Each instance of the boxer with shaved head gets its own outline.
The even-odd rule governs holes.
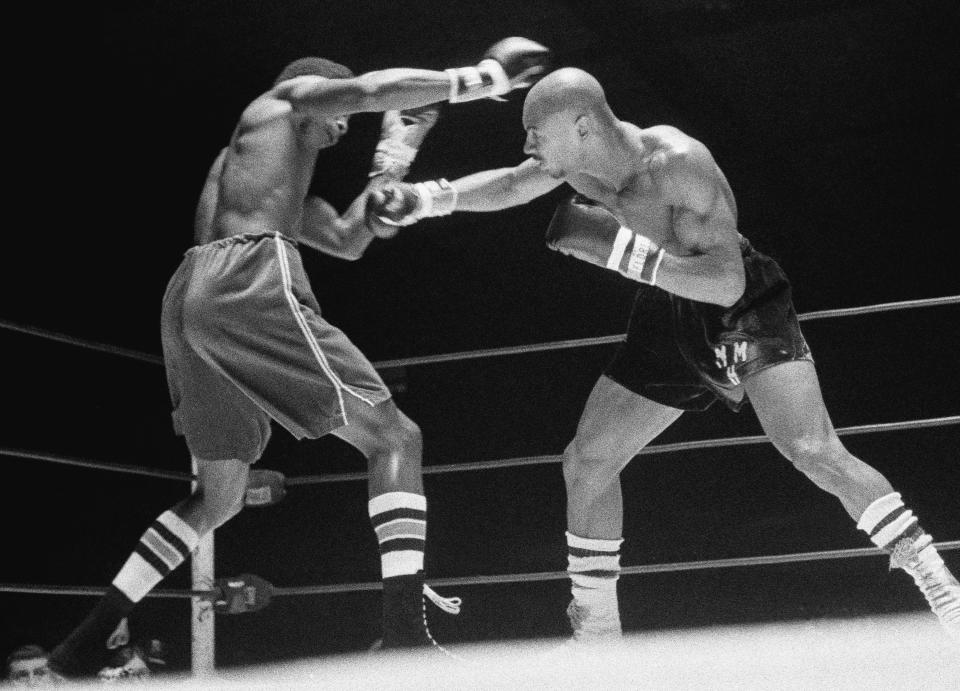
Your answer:
[[[619,119],[610,109],[600,83],[583,69],[565,68],[548,74],[527,93],[523,111],[527,159],[518,165],[476,173],[459,179],[389,185],[372,195],[370,213],[384,221],[403,226],[424,218],[459,211],[492,212],[528,202],[567,182],[577,193],[555,211],[545,239],[549,248],[617,273],[639,285],[626,339],[591,392],[563,462],[567,499],[567,543],[572,596],[568,611],[576,641],[598,641],[622,635],[616,593],[623,525],[623,503],[619,473],[637,454],[687,410],[702,411],[719,400],[735,411],[749,398],[768,437],[797,470],[838,499],[857,526],[911,576],[948,632],[960,638],[960,586],[941,558],[931,540],[885,476],[850,453],[838,437],[823,400],[814,362],[797,320],[788,279],[774,260],[755,249],[739,230],[737,206],[730,185],[705,144],[666,124],[642,128]]]

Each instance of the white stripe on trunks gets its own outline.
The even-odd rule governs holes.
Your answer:
[[[291,286],[291,275],[286,250],[279,232],[274,236],[280,261],[283,289],[287,302],[313,354],[324,372],[334,385],[337,391],[338,401],[345,423],[348,421],[341,391],[346,391],[372,407],[374,403],[351,389],[342,382],[330,366],[314,335],[299,308],[299,304],[293,294]]]

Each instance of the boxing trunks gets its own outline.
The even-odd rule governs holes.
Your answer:
[[[167,287],[162,311],[162,342],[176,433],[183,435],[193,456],[205,460],[237,459],[251,463],[259,459],[270,437],[270,419],[275,420],[297,438],[315,438],[348,423],[344,401],[350,397],[371,406],[390,398],[390,392],[367,359],[341,331],[324,320],[305,273],[296,243],[278,233],[240,234],[189,249]]]
[[[746,238],[741,238],[740,246],[745,268],[745,293],[734,305],[727,307],[681,298],[655,287],[643,285],[638,291],[630,318],[627,337],[604,372],[607,376],[632,391],[657,402],[684,410],[704,410],[719,398],[733,410],[738,410],[744,402],[743,379],[772,365],[794,360],[813,360],[801,331],[793,304],[790,283],[776,261],[753,248]]]

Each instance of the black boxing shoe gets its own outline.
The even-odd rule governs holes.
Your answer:
[[[111,586],[101,600],[85,619],[69,634],[67,638],[54,648],[48,659],[48,667],[55,673],[67,680],[76,680],[95,677],[98,671],[106,665],[112,652],[107,648],[107,643],[121,622],[133,608],[134,603],[115,587]]]
[[[458,659],[435,640],[430,631],[427,621],[425,596],[444,611],[454,614],[459,612],[460,598],[443,598],[424,584],[423,571],[414,574],[388,578],[384,580],[383,598],[383,638],[379,650],[426,648],[432,648],[449,656]]]

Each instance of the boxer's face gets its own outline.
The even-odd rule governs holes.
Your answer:
[[[555,179],[561,179],[576,170],[576,155],[579,145],[575,126],[568,113],[561,112],[539,117],[536,113],[524,113],[524,124],[527,134],[523,151],[538,162],[542,170]]]

